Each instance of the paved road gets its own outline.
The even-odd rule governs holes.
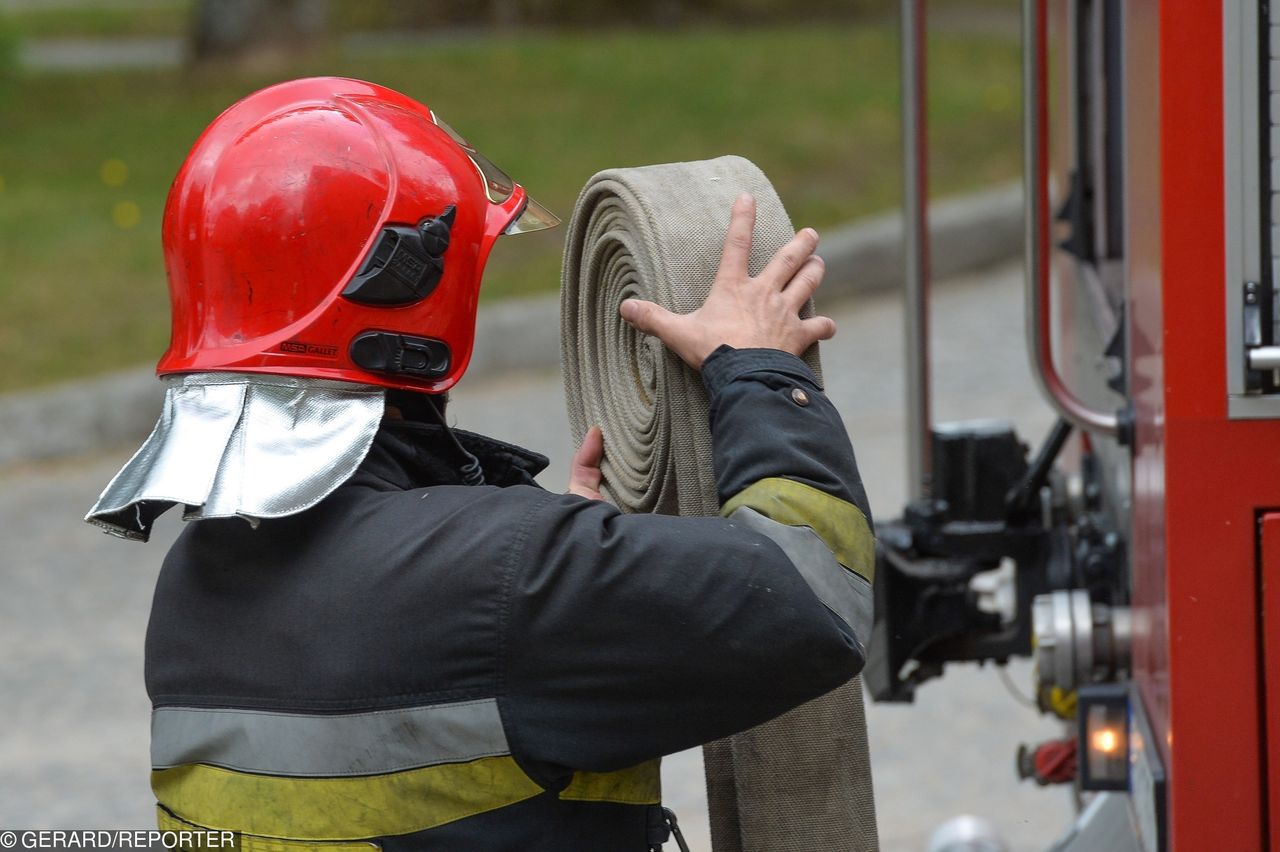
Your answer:
[[[152,543],[143,546],[110,539],[78,521],[129,449],[111,455],[0,473],[0,827],[142,827],[150,825],[152,801],[147,786],[147,704],[142,685],[142,639],[153,581],[164,550],[181,525],[176,517],[165,516]],[[953,666],[944,679],[925,686],[913,706],[870,706],[868,713],[881,835],[885,852],[919,852],[936,823],[964,811],[986,816],[1001,826],[1015,850],[1042,851],[1071,817],[1066,794],[1019,784],[1012,775],[1016,744],[1055,735],[1055,726],[1014,702],[992,670]],[[1033,390],[1022,352],[1019,271],[1011,266],[940,287],[934,304],[936,409],[939,419],[1005,417],[1015,420],[1024,436],[1039,440],[1051,419]],[[875,296],[833,309],[841,332],[823,351],[829,390],[850,427],[875,513],[884,518],[895,515],[904,497],[900,315],[894,296]],[[454,409],[459,425],[542,449],[556,460],[543,484],[562,489],[570,450],[559,378],[551,374],[532,374],[459,388]],[[668,759],[663,775],[668,799],[682,817],[696,849],[708,849],[699,757],[695,751]],[[1030,667],[1011,665],[1012,678],[1026,691]]]

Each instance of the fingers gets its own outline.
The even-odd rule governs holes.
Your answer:
[[[756,210],[755,199],[748,193],[744,193],[737,198],[732,208],[729,225],[726,234],[721,261],[717,275],[717,280],[742,280],[748,277],[748,261],[751,249]]]
[[[671,320],[674,316],[671,312],[653,302],[632,298],[622,302],[619,307],[619,314],[628,323],[641,332],[658,336],[665,341],[664,333],[670,328]]]
[[[572,460],[568,492],[591,499],[602,499],[598,489],[601,483],[602,477],[600,466],[604,450],[602,431],[599,426],[592,426],[587,432]]]
[[[805,228],[796,234],[789,242],[776,252],[759,276],[758,280],[770,283],[779,289],[786,287],[796,274],[813,255],[819,240],[817,232],[810,228]]]
[[[602,429],[598,424],[590,427],[584,436],[582,444],[574,455],[573,464],[575,473],[581,468],[593,471],[598,475],[604,449]]]
[[[820,285],[825,274],[825,262],[817,255],[812,254],[783,290],[783,294],[790,308],[798,311],[814,294]]]
[[[709,339],[707,335],[700,332],[697,320],[697,312],[682,315],[673,313],[654,303],[637,299],[627,299],[619,307],[619,312],[623,319],[639,331],[656,336],[666,347],[696,370],[721,341]]]
[[[823,316],[817,316],[800,321],[804,344],[802,351],[807,348],[815,342],[822,340],[828,340],[835,336],[837,330],[835,322],[831,318]]]

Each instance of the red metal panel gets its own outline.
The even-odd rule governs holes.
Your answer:
[[[1258,668],[1255,506],[1280,504],[1280,423],[1226,420],[1223,148],[1222,3],[1217,0],[1161,0],[1159,26],[1159,115],[1162,338],[1150,342],[1163,356],[1164,473],[1169,714],[1171,839],[1174,852],[1262,849],[1264,844]],[[1139,214],[1143,202],[1136,198],[1130,214]]]
[[[1175,852],[1261,849],[1263,832],[1260,765],[1256,573],[1252,502],[1271,486],[1261,481],[1263,467],[1271,477],[1280,477],[1276,462],[1250,461],[1240,433],[1254,433],[1254,449],[1277,441],[1274,424],[1228,424],[1211,420],[1170,420],[1166,432],[1167,593],[1169,641],[1171,832]]]
[[[1271,852],[1280,852],[1280,513],[1268,513],[1262,516],[1260,527],[1260,561],[1263,616],[1261,637],[1264,649],[1265,705],[1267,751],[1266,755],[1269,826],[1271,830]]]
[[[1135,0],[1125,5],[1125,131],[1126,277],[1129,294],[1128,328],[1131,396],[1134,407],[1135,439],[1133,470],[1133,526],[1131,540],[1134,624],[1133,658],[1134,674],[1165,764],[1169,766],[1169,674],[1165,568],[1164,370],[1161,354],[1163,333],[1162,240],[1159,212],[1162,201],[1160,178],[1159,21],[1160,8],[1158,0]]]

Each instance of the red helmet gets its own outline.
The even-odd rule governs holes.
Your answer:
[[[313,78],[279,84],[250,95],[219,116],[198,139],[170,189],[164,217],[163,242],[172,306],[172,342],[156,368],[159,374],[213,371],[257,372],[350,381],[435,393],[449,389],[465,370],[471,357],[480,278],[497,236],[551,227],[559,221],[423,105],[387,88],[351,79]]]

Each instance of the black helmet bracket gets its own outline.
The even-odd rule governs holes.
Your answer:
[[[388,225],[382,229],[372,249],[356,274],[342,292],[342,296],[354,302],[368,306],[397,307],[415,303],[429,296],[441,280],[444,270],[444,255],[450,243],[450,234],[456,213],[456,205],[449,205],[439,216],[424,218],[415,226]]]

